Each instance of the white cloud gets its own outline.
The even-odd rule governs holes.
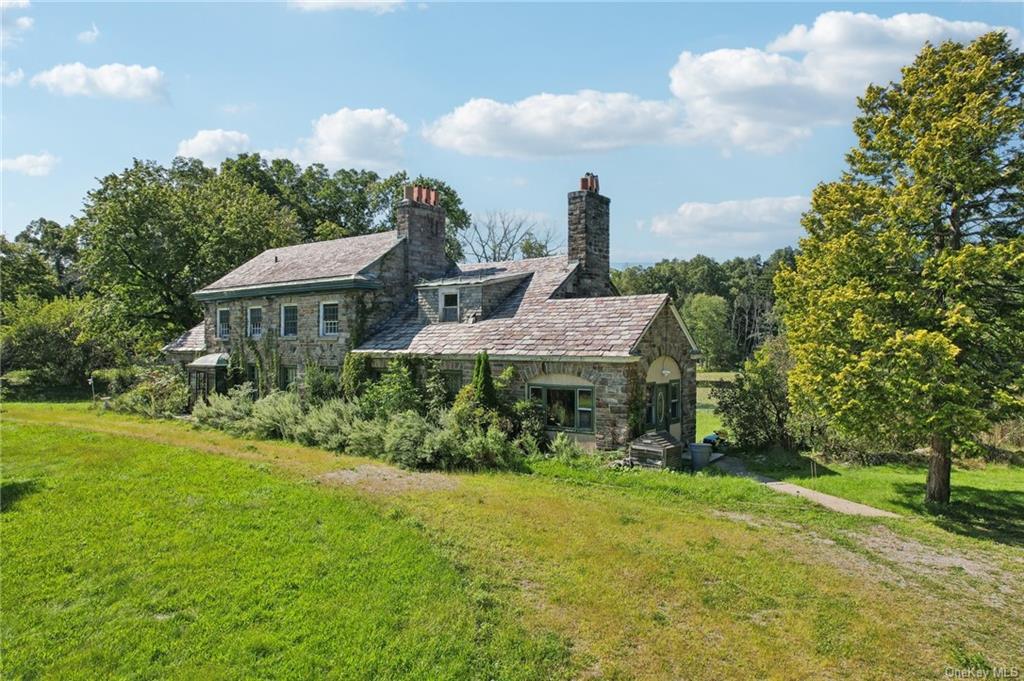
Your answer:
[[[809,198],[801,196],[787,196],[724,201],[716,203],[688,202],[681,204],[674,213],[652,217],[649,230],[654,234],[698,250],[723,244],[746,246],[754,252],[794,244],[801,233],[799,220],[801,215],[809,207]]]
[[[721,49],[702,53],[682,52],[669,72],[671,97],[661,100],[644,100],[632,94],[583,90],[573,94],[540,94],[507,104],[490,99],[472,99],[425,127],[424,136],[435,145],[471,155],[534,157],[596,151],[652,143],[664,144],[706,142],[728,149],[737,148],[773,153],[812,135],[815,127],[848,123],[855,111],[855,100],[871,82],[882,83],[898,78],[900,66],[911,62],[926,40],[935,43],[950,39],[966,42],[988,31],[1002,28],[1017,42],[1021,32],[1014,27],[998,27],[979,22],[951,21],[928,14],[899,14],[885,19],[868,13],[828,12],[819,15],[812,26],[796,25],[763,48]]]
[[[376,14],[384,14],[392,12],[404,6],[404,0],[289,0],[289,5],[304,11],[318,11],[341,10],[366,11]]]
[[[3,11],[11,9],[25,9],[29,8],[31,4],[29,0],[0,0],[0,11]]]
[[[198,158],[208,165],[215,165],[226,158],[237,155],[250,149],[250,139],[248,135],[238,131],[218,129],[211,130],[200,130],[191,138],[181,141],[177,148],[177,155],[187,157]]]
[[[31,176],[44,176],[49,174],[59,161],[59,158],[49,153],[45,152],[37,155],[25,154],[12,158],[6,158],[0,159],[0,171],[7,172],[15,172]]]
[[[681,110],[674,102],[643,100],[629,93],[607,93],[584,89],[572,95],[540,94],[509,104],[489,99],[472,99],[426,127],[423,135],[435,145],[465,154],[507,157],[531,157],[561,155],[591,151],[600,151],[635,145],[664,142],[682,134]]]
[[[873,14],[835,11],[819,15],[812,26],[798,25],[768,44],[767,48],[721,49],[699,54],[683,51],[670,73],[672,93],[683,103],[696,135],[720,144],[770,152],[778,151],[799,139],[810,136],[815,126],[845,123],[854,114],[855,100],[871,82],[882,83],[899,78],[900,67],[911,62],[926,40],[935,43],[949,39],[966,42],[997,27],[980,22],[951,21],[927,14],[899,14],[885,19]],[[1019,30],[1005,27],[1013,39],[1019,40]]]
[[[5,11],[9,8],[28,8],[28,3],[22,5],[3,5],[4,12],[0,14],[0,46],[8,47],[20,42],[22,39],[22,34],[33,28],[34,20],[32,17],[22,16],[10,19]]]
[[[31,82],[33,86],[40,85],[46,87],[50,92],[67,96],[79,95],[120,99],[150,99],[162,97],[164,93],[164,75],[156,66],[127,65],[116,63],[92,68],[80,63],[59,65],[33,76]]]
[[[21,83],[24,77],[24,73],[22,69],[18,68],[13,70],[8,70],[6,63],[0,63],[0,81],[5,86],[16,86]]]
[[[95,23],[92,23],[91,29],[80,32],[77,36],[77,40],[82,43],[89,44],[95,43],[101,33]]]
[[[276,151],[266,152],[272,156],[288,155],[305,163],[319,162],[331,167],[354,167],[386,170],[394,168],[402,157],[402,140],[408,130],[407,123],[385,109],[358,109],[342,108],[333,113],[321,115],[314,123],[311,137],[300,140],[298,148],[288,152]]]

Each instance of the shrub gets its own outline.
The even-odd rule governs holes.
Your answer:
[[[480,406],[489,409],[497,409],[498,403],[488,355],[485,351],[476,355],[476,361],[471,384],[473,388],[473,392]]]
[[[372,419],[370,420],[356,420],[349,429],[347,452],[353,455],[375,458],[380,458],[384,450],[384,433],[387,421]]]
[[[194,420],[201,425],[219,429],[235,434],[243,434],[247,431],[254,404],[253,395],[254,389],[251,383],[245,383],[230,389],[226,395],[214,393],[208,396],[208,403],[199,400],[194,406],[192,413]]]
[[[784,336],[779,336],[768,340],[755,354],[753,359],[747,361],[734,382],[712,388],[712,396],[719,402],[716,411],[734,434],[739,444],[750,449],[761,449],[777,446],[792,448],[797,442],[790,429],[790,409],[787,386],[787,375],[793,363]]]
[[[382,377],[366,389],[360,402],[364,418],[386,418],[393,414],[409,411],[422,411],[422,401],[414,383],[410,369],[406,364],[397,360],[392,360]]]
[[[513,468],[519,464],[521,457],[520,452],[504,432],[496,427],[490,427],[485,430],[479,430],[471,434],[465,441],[461,448],[465,459],[472,466],[478,468]]]
[[[445,470],[450,470],[467,466],[467,461],[464,451],[463,440],[459,433],[447,428],[436,428],[426,436],[422,446],[423,456],[431,462],[430,467]]]
[[[120,367],[93,370],[91,374],[94,384],[93,386],[97,393],[104,393],[112,397],[122,394],[130,389],[138,379],[139,373],[137,367],[126,366]]]
[[[299,398],[295,393],[287,391],[276,391],[254,402],[251,414],[244,425],[247,433],[260,438],[277,438],[289,440],[296,440],[304,424],[304,416]]]
[[[512,419],[515,425],[514,437],[529,437],[539,444],[546,442],[546,422],[547,416],[545,406],[533,400],[519,400],[512,405]]]
[[[386,460],[404,467],[413,469],[437,467],[432,453],[424,447],[425,439],[437,429],[416,411],[407,411],[391,416],[388,420],[383,439],[383,453]]]
[[[73,385],[86,386],[86,380],[93,370],[113,363],[114,353],[106,336],[91,329],[89,324],[94,304],[92,298],[60,298],[47,302],[24,297],[14,300],[5,300],[0,307],[0,352],[6,369],[30,369],[36,372],[33,379],[36,385],[67,386]]]
[[[355,403],[338,399],[331,399],[311,409],[306,415],[304,423],[298,435],[298,440],[304,444],[321,447],[332,451],[341,452],[348,446],[349,433],[354,423],[358,420],[357,411],[358,407]]]
[[[454,397],[450,393],[439,363],[436,361],[432,361],[427,364],[423,386],[423,397],[425,412],[437,421],[443,412],[451,406]]]
[[[574,440],[569,437],[563,432],[559,432],[552,440],[549,445],[548,453],[551,458],[566,462],[571,462],[576,460],[583,456],[584,452],[581,446]]]
[[[188,401],[188,386],[183,374],[175,368],[164,366],[154,366],[140,371],[138,380],[133,387],[110,402],[111,408],[119,411],[144,415],[152,418],[177,416],[186,412]]]
[[[307,363],[304,369],[302,384],[302,394],[307,403],[314,406],[319,405],[327,401],[341,397],[341,386],[338,372],[322,367],[315,363]]]
[[[341,374],[341,388],[345,397],[351,399],[361,395],[369,382],[371,367],[371,360],[369,356],[361,353],[348,352],[345,356]]]

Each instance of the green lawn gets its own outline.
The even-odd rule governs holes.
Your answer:
[[[868,466],[839,463],[813,463],[810,457],[782,451],[743,456],[750,467],[764,474],[831,494],[900,513],[929,517],[937,524],[954,532],[1024,547],[1024,469],[1017,466],[971,463],[954,466],[951,476],[951,504],[945,509],[927,509],[924,502],[926,466],[894,464]]]
[[[91,411],[81,405],[6,404],[3,413],[3,591],[1,677],[132,677],[536,678],[839,677],[941,677],[947,665],[1021,665],[1024,646],[1024,551],[1016,545],[961,533],[925,518],[879,520],[841,516],[742,479],[657,472],[617,472],[586,463],[537,462],[531,472],[415,477],[412,486],[388,487],[386,476],[372,484],[330,485],[318,476],[375,462],[282,443],[248,441],[174,422],[154,422]]]

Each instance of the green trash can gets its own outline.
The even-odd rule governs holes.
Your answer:
[[[691,467],[693,471],[698,471],[708,466],[709,464],[713,449],[713,445],[700,443],[690,443],[688,446],[691,462]]]

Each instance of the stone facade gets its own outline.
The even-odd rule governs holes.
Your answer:
[[[443,207],[415,201],[410,197],[402,201],[396,210],[397,235],[405,240],[405,246],[407,285],[412,286],[421,281],[444,277],[453,264],[447,257],[445,251],[446,221]]]

